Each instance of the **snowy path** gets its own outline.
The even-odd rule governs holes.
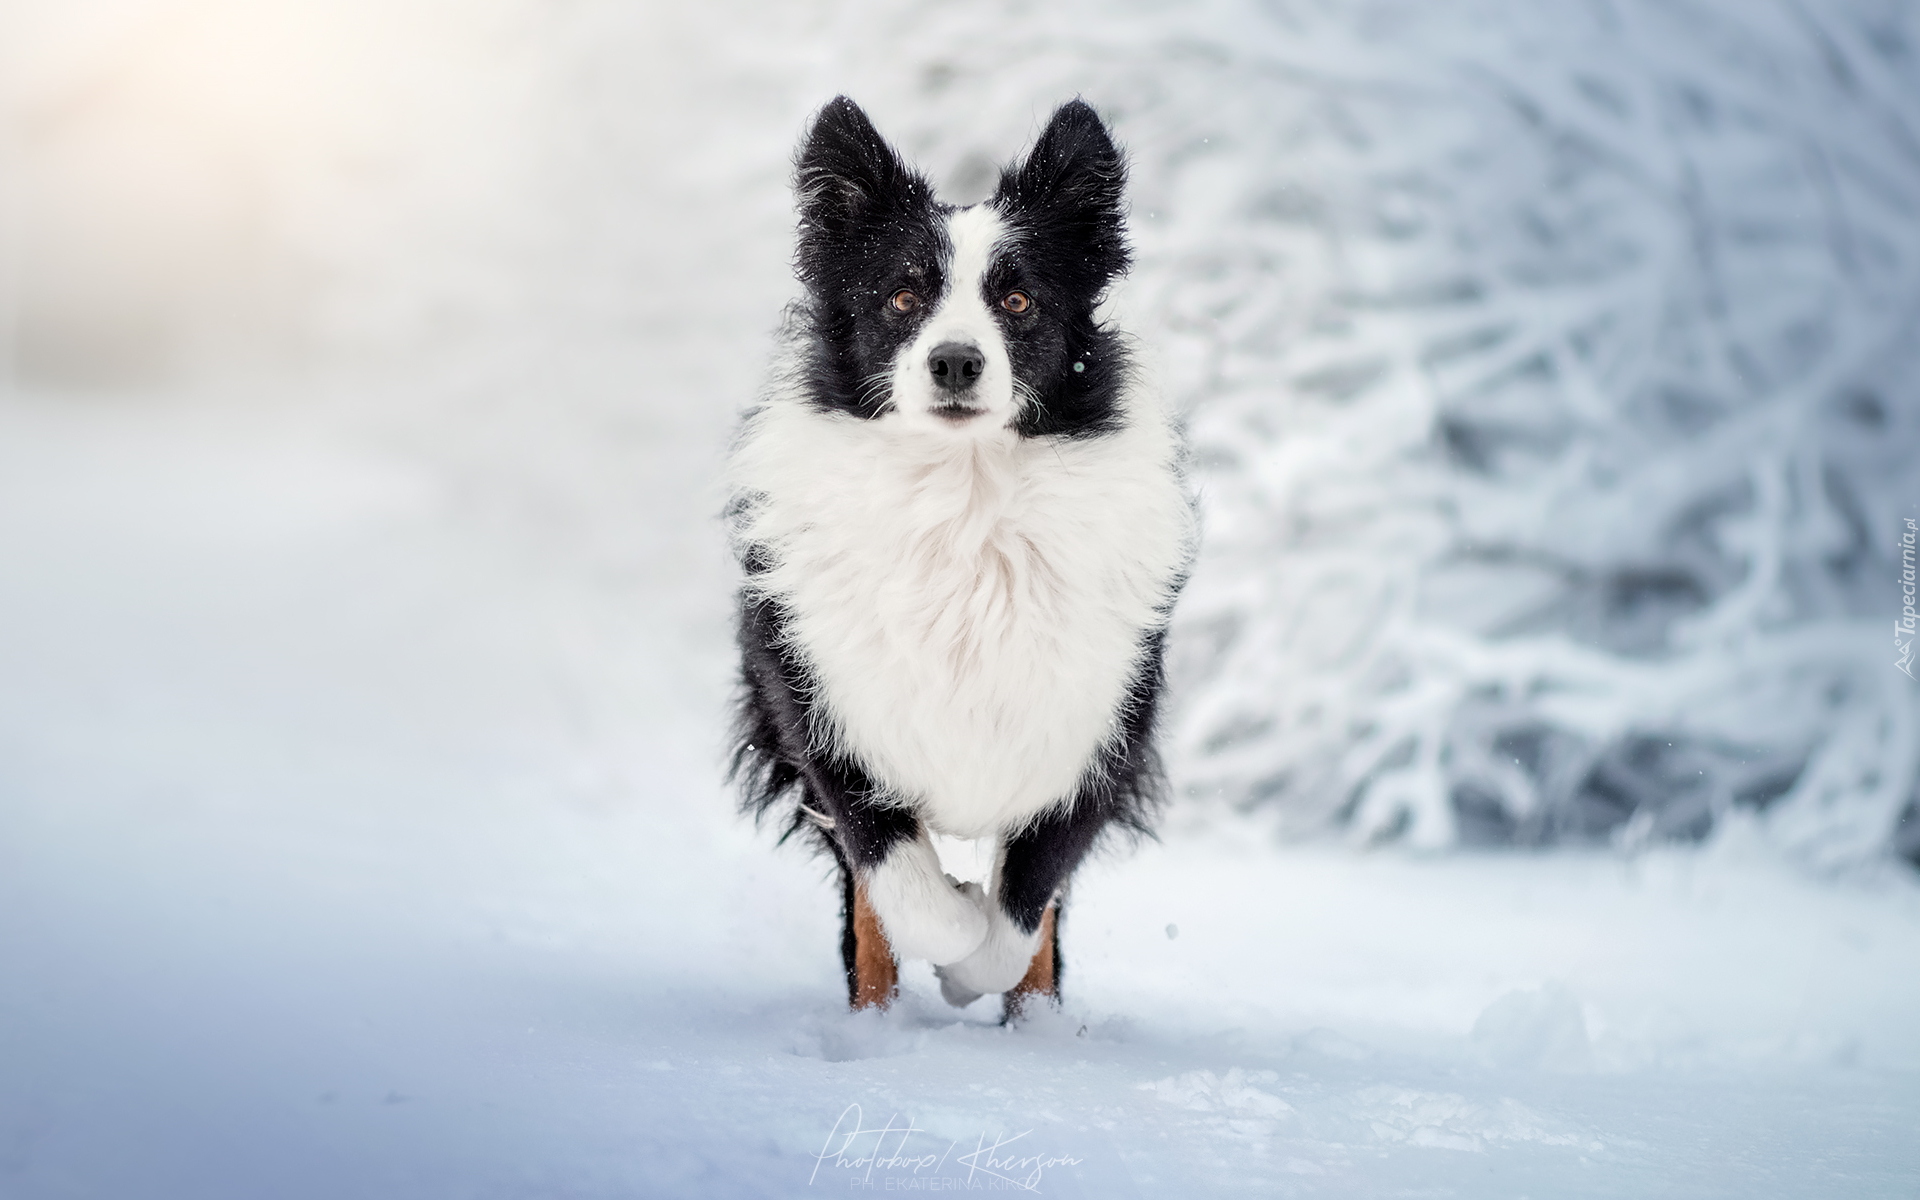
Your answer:
[[[10,1196],[772,1196],[847,1189],[857,1171],[815,1158],[850,1104],[872,1125],[909,1117],[921,1130],[907,1149],[965,1155],[984,1136],[1025,1131],[1037,1152],[1080,1159],[1044,1174],[1042,1195],[1908,1196],[1920,1179],[1920,889],[1904,877],[1819,884],[1727,838],[1707,852],[1435,858],[1274,850],[1229,831],[1190,829],[1086,872],[1070,916],[1068,1009],[1011,1032],[940,1006],[922,969],[887,1017],[841,1012],[830,893],[816,868],[736,824],[715,775],[725,627],[687,598],[719,589],[690,488],[651,583],[593,581],[460,527],[425,473],[338,430],[194,407],[89,412],[19,401],[1,411],[0,782],[0,1191]],[[695,454],[650,463],[664,494],[704,466]]]

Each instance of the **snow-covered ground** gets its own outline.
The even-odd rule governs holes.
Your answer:
[[[1274,846],[1248,829],[1175,819],[1164,844],[1101,861],[1081,876],[1068,923],[1067,1009],[1003,1031],[989,1002],[949,1012],[922,968],[887,1016],[843,1012],[831,888],[818,867],[740,825],[716,776],[726,648],[699,453],[665,437],[630,452],[653,494],[643,572],[603,574],[476,524],[457,485],[348,422],[151,398],[92,408],[17,398],[0,411],[0,554],[4,554],[0,808],[0,1192],[10,1196],[772,1196],[847,1189],[867,1168],[815,1161],[850,1104],[867,1125],[912,1120],[951,1180],[983,1134],[1077,1160],[1046,1172],[1043,1195],[1905,1196],[1920,1178],[1920,891],[1901,868],[1816,880],[1757,837],[1724,836],[1706,849],[1435,856]]]
[[[1428,637],[1509,576],[1449,586],[1452,608],[1398,609],[1375,653],[1307,653],[1382,582],[1423,573],[1455,543],[1433,511],[1476,522],[1535,501],[1604,532],[1608,507],[1557,475],[1458,479],[1371,423],[1441,420],[1402,379],[1428,335],[1346,285],[1512,248],[1447,232],[1476,192],[1434,193],[1434,179],[1514,181],[1452,154],[1493,119],[1427,75],[1384,99],[1376,86],[1425,38],[1435,60],[1508,62],[1524,82],[1572,52],[1513,6],[1337,6],[853,7],[820,14],[747,6],[472,6],[441,61],[420,49],[454,10],[286,4],[291,29],[378,30],[403,68],[429,62],[412,122],[354,117],[250,160],[283,204],[285,244],[334,270],[287,325],[321,348],[245,364],[210,334],[198,365],[79,390],[31,377],[0,401],[0,1197],[777,1196],[944,1187],[1062,1195],[1915,1196],[1920,1170],[1920,884],[1884,847],[1913,765],[1914,700],[1884,654],[1883,545],[1847,557],[1816,511],[1755,501],[1803,444],[1839,455],[1866,524],[1919,499],[1897,434],[1920,408],[1897,374],[1876,385],[1882,433],[1842,445],[1850,411],[1758,387],[1753,419],[1629,496],[1686,507],[1707,466],[1735,472],[1751,445],[1780,449],[1725,528],[1592,554],[1662,553],[1713,584],[1641,639],[1693,621],[1658,656],[1576,601],[1441,645]],[[888,1014],[844,1012],[832,891],[820,866],[739,822],[721,780],[729,580],[714,480],[734,407],[751,392],[786,275],[785,155],[807,109],[845,88],[955,188],[978,187],[980,154],[1010,154],[1048,104],[1078,89],[1114,110],[1139,162],[1142,313],[1172,384],[1194,403],[1219,550],[1196,580],[1197,621],[1186,672],[1177,803],[1161,843],[1105,857],[1081,873],[1066,924],[1067,1006],[1014,1029],[943,1007],[923,966]],[[1359,805],[1361,837],[1275,841],[1313,822],[1231,805],[1275,766],[1311,767],[1310,702],[1400,715],[1469,749],[1512,730],[1471,706],[1492,646],[1517,646],[1536,676],[1597,696],[1558,736],[1600,757],[1650,693],[1686,683],[1681,715],[1745,687],[1805,726],[1795,754],[1836,743],[1826,791],[1759,812],[1716,799],[1704,844],[1667,844],[1644,828],[1581,849],[1447,849],[1409,776],[1401,841],[1392,804]],[[139,39],[227,10],[154,2],[93,5],[92,23],[12,14],[11,100],[36,113],[96,113],[114,147],[112,84],[140,97]],[[1465,433],[1632,465],[1645,456],[1624,385],[1545,442],[1514,432],[1560,402],[1434,388]],[[1728,39],[1724,5],[1574,8],[1646,56],[1589,55],[1616,74],[1660,54],[1751,65],[1778,23]],[[1868,341],[1898,324],[1911,229],[1859,214],[1860,268],[1820,295]],[[1886,145],[1876,204],[1908,187],[1897,79],[1861,76]],[[1661,292],[1660,224],[1632,217],[1610,298]],[[1817,274],[1796,235],[1753,229],[1703,258]],[[1262,541],[1249,515],[1310,529],[1327,500],[1353,547],[1405,553],[1382,572],[1313,537]],[[1843,339],[1787,340],[1806,361],[1767,360],[1780,378],[1887,362]],[[1312,675],[1271,726],[1218,739],[1277,670]],[[1427,637],[1425,711],[1364,672]],[[1738,782],[1742,749],[1704,735],[1689,763]],[[1367,231],[1343,223],[1386,177],[1407,184]],[[1329,80],[1353,85],[1411,123],[1326,103]],[[1551,811],[1585,802],[1520,782],[1496,803]],[[1759,546],[1774,572],[1742,598],[1736,550]],[[1489,267],[1495,317],[1538,299]],[[220,287],[177,302],[221,329]],[[1269,559],[1320,581],[1296,594],[1271,578]],[[1196,115],[1212,113],[1239,141],[1218,154]],[[1273,161],[1326,194],[1289,196]],[[1601,186],[1593,212],[1636,211]],[[0,149],[46,167],[31,138]]]

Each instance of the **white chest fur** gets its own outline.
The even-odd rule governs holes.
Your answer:
[[[754,500],[739,533],[762,550],[772,566],[755,583],[787,608],[792,644],[814,674],[827,737],[856,757],[895,799],[913,805],[934,830],[975,838],[1014,826],[1074,792],[1098,749],[1114,734],[1144,635],[1158,627],[1190,542],[1190,513],[1177,476],[1174,434],[1156,410],[1136,405],[1122,430],[1096,438],[1023,440],[1008,431],[969,438],[815,411],[795,400],[778,397],[752,415],[734,458],[733,487]]]

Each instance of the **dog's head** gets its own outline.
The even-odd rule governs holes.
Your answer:
[[[1028,435],[1097,432],[1114,420],[1118,378],[1126,368],[1117,336],[1097,324],[1093,311],[1109,285],[1129,264],[1123,209],[1125,162],[1093,108],[1076,99],[1056,111],[1026,160],[1004,170],[992,200],[962,209],[939,203],[925,179],[905,164],[856,104],[842,96],[823,108],[799,150],[795,182],[800,218],[797,269],[810,297],[814,326],[812,390],[817,403],[869,418],[889,418],[963,435],[1010,427]]]

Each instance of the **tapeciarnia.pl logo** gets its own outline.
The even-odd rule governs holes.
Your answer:
[[[1920,530],[1914,518],[1906,518],[1902,542],[1900,579],[1902,587],[1903,606],[1894,626],[1897,657],[1895,666],[1911,679],[1915,678],[1913,670],[1916,638],[1916,537]]]

